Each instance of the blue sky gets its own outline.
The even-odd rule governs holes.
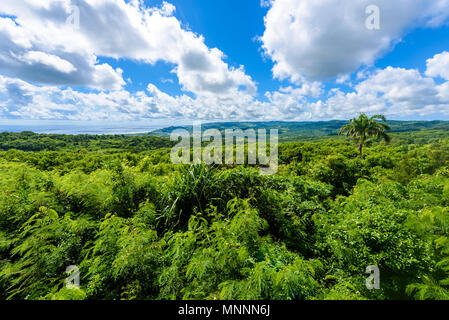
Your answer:
[[[267,59],[263,59],[260,49],[260,44],[255,37],[263,35],[264,25],[263,19],[269,8],[263,8],[258,1],[246,1],[232,0],[228,1],[186,0],[168,1],[177,7],[174,14],[183,25],[195,32],[204,36],[206,45],[211,48],[216,47],[223,51],[227,56],[226,61],[231,65],[237,67],[243,64],[246,70],[258,83],[258,88],[262,99],[264,92],[278,89],[280,82],[272,79],[271,70],[273,63]],[[176,75],[169,75],[174,65],[161,62],[153,66],[136,62],[110,59],[100,59],[125,70],[125,77],[129,77],[134,80],[127,88],[132,91],[141,90],[145,88],[148,82],[154,83],[166,92],[175,95],[181,94],[180,86],[176,85]],[[164,1],[148,1],[144,2],[149,6],[160,6]],[[165,81],[170,78],[175,84]]]
[[[4,0],[0,9],[0,119],[6,120],[135,121],[163,122],[263,120],[315,120],[346,119],[362,112],[370,114],[382,113],[393,119],[449,119],[449,0],[359,0],[257,0],[239,1],[173,0],[169,1],[115,0],[46,0],[35,3],[24,0]],[[373,4],[378,12],[367,10]]]

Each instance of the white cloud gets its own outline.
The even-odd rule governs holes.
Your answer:
[[[346,84],[344,83],[350,84],[350,75],[348,74],[344,75],[342,75],[338,77],[337,76],[336,83],[339,84]]]
[[[289,79],[293,82],[300,82],[306,77],[313,79],[324,79],[333,78],[356,71],[362,65],[370,66],[383,53],[393,47],[410,28],[418,26],[436,27],[446,22],[449,14],[448,0],[357,0],[274,0],[265,18],[265,32],[261,38],[263,50],[275,63],[272,74],[278,79]],[[366,27],[365,22],[368,16],[365,11],[368,5],[377,5],[380,10],[380,30],[370,30]]]
[[[226,64],[224,55],[218,48],[209,48],[205,45],[203,37],[182,28],[181,24],[173,15],[175,8],[172,4],[164,2],[161,7],[146,7],[142,1],[134,0],[127,2],[123,0],[80,0],[76,2],[80,15],[79,29],[65,22],[71,13],[69,0],[48,0],[37,3],[24,0],[2,0],[1,13],[17,17],[14,22],[8,18],[1,18],[0,25],[0,42],[0,72],[28,81],[45,84],[83,85],[105,89],[116,89],[124,84],[120,70],[114,70],[104,65],[98,65],[97,57],[105,57],[131,59],[151,64],[162,61],[176,65],[173,71],[177,75],[182,88],[197,95],[229,95],[241,90],[253,95],[257,92],[256,84],[245,72],[242,66],[235,68]],[[29,55],[28,51],[40,51],[52,58],[53,63],[30,64],[14,57]],[[77,72],[71,72],[70,77],[55,66],[56,57],[70,63]],[[44,77],[35,75],[43,72],[44,68],[51,73]],[[57,65],[61,67],[61,60]]]
[[[39,26],[32,23],[22,25],[9,18],[0,18],[0,73],[38,84],[85,86],[100,90],[116,90],[124,84],[120,70],[115,70],[108,65],[98,64],[96,56],[88,50],[68,50],[64,47],[64,43],[76,42],[76,38],[71,38],[72,30],[61,24],[60,29],[53,27],[45,28],[45,20],[40,21],[43,25]],[[63,37],[64,41],[59,40],[65,32],[67,37]],[[15,21],[21,21],[18,17]]]
[[[185,95],[171,96],[161,91],[151,83],[146,90],[132,94],[123,89],[106,92],[82,92],[69,88],[61,88],[54,86],[37,86],[21,80],[0,76],[0,118],[45,119],[72,120],[141,120],[159,118],[167,118],[217,120],[228,119],[251,119],[264,117],[263,105],[248,94],[243,92],[237,92],[233,95],[226,96],[214,95],[205,95],[194,98]]]
[[[339,90],[333,91],[331,96],[326,102],[328,109],[336,115],[340,108],[343,118],[358,112],[383,113],[387,115],[402,116],[412,115],[443,114],[449,115],[449,95],[443,94],[448,87],[448,83],[441,85],[436,84],[432,78],[426,77],[420,74],[419,70],[388,67],[385,69],[379,70],[372,74],[365,80],[356,85],[354,92],[344,93]]]
[[[284,0],[264,1],[272,6],[266,18],[267,29],[262,39],[267,53],[277,62],[273,71],[278,78],[288,78],[301,84],[282,87],[278,90],[266,93],[264,100],[256,99],[257,85],[245,71],[243,66],[229,66],[223,51],[205,46],[203,37],[185,29],[173,15],[175,8],[166,2],[159,8],[147,8],[138,0],[79,0],[80,28],[75,28],[65,23],[70,11],[70,0],[2,0],[0,12],[17,18],[0,18],[0,118],[95,120],[140,120],[162,118],[201,120],[296,120],[345,119],[359,112],[382,113],[392,116],[431,114],[449,114],[449,82],[436,81],[437,76],[449,81],[448,53],[444,52],[428,60],[425,75],[416,70],[389,67],[382,70],[362,69],[353,79],[349,75],[362,64],[370,64],[380,52],[386,50],[399,39],[404,30],[411,25],[436,26],[447,20],[447,7],[430,7],[420,0],[377,1],[383,13],[380,32],[374,34],[364,28],[364,1],[332,0]],[[194,94],[169,95],[150,83],[145,91],[130,93],[124,89],[123,70],[99,61],[99,57],[130,59],[149,64],[164,61],[171,65],[182,89]],[[335,75],[337,84],[351,84],[352,92],[344,92],[336,88],[326,89],[320,82],[308,79]],[[432,0],[440,5],[448,0]],[[388,14],[394,14],[394,19],[388,19]],[[83,90],[72,87],[84,86]]]
[[[322,93],[316,92],[320,98],[312,102],[308,97],[311,93],[292,88],[282,88],[278,91],[265,94],[269,101],[269,107],[272,111],[271,116],[290,120],[347,119],[361,112],[372,114],[382,113],[391,117],[421,116],[433,114],[437,115],[449,115],[449,81],[442,84],[437,84],[434,79],[423,75],[418,70],[388,67],[369,73],[365,70],[361,79],[354,87],[352,91],[346,93],[337,88],[330,89],[326,96]]]
[[[64,73],[70,73],[76,71],[76,68],[69,62],[54,55],[43,53],[45,52],[33,51],[29,51],[20,58],[25,62],[31,65],[36,64],[43,64]]]
[[[98,120],[139,120],[159,118],[173,118],[189,120],[313,120],[346,119],[360,112],[372,113],[381,113],[395,117],[416,116],[434,114],[449,115],[449,81],[439,84],[431,77],[421,74],[418,70],[388,67],[387,68],[364,73],[363,79],[354,86],[352,91],[346,93],[337,88],[331,89],[326,93],[323,85],[318,82],[307,82],[299,87],[281,87],[278,91],[267,92],[265,102],[256,99],[250,94],[240,91],[225,95],[199,95],[193,98],[187,95],[172,96],[162,91],[153,84],[149,84],[146,90],[132,94],[122,88],[108,92],[80,92],[70,88],[62,89],[55,86],[36,86],[21,80],[0,76],[0,118],[45,119]]]
[[[204,95],[193,98],[187,95],[172,96],[162,91],[153,84],[148,85],[147,90],[132,94],[123,89],[107,92],[80,92],[69,88],[65,89],[47,86],[36,86],[20,80],[0,76],[0,118],[91,120],[140,120],[160,118],[172,118],[190,120],[313,120],[346,119],[360,112],[372,113],[382,113],[388,116],[400,117],[417,115],[440,114],[449,115],[449,81],[438,85],[432,78],[423,76],[418,70],[388,67],[365,75],[366,79],[355,85],[353,91],[346,93],[337,88],[330,89],[326,95],[323,87],[319,82],[306,83],[299,87],[282,87],[276,91],[266,93],[267,101],[263,102],[246,93],[240,91],[228,96],[214,95]]]
[[[174,84],[174,80],[169,78],[162,78],[160,81],[163,83],[167,83]]]
[[[430,77],[434,77],[435,78],[440,77],[446,80],[449,80],[449,52],[445,51],[441,53],[436,55],[432,58],[427,60],[427,66],[426,75]]]

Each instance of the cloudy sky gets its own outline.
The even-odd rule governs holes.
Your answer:
[[[360,113],[382,113],[393,119],[449,119],[449,0],[172,0],[166,1],[136,0],[0,0],[0,119],[127,121],[140,120],[156,122],[163,119],[219,121],[224,120],[315,120],[346,119]]]

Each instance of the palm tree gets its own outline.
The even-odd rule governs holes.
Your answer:
[[[350,124],[348,124],[342,127],[338,135],[344,135],[348,137],[352,137],[359,145],[359,153],[361,160],[363,157],[363,148],[368,141],[375,140],[383,140],[388,143],[391,139],[387,132],[390,128],[385,122],[387,121],[384,115],[375,115],[370,118],[365,114],[361,114],[358,118],[354,118],[350,120]],[[376,121],[381,119],[383,122]]]

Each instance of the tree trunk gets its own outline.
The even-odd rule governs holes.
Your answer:
[[[363,159],[363,144],[359,144],[359,155],[360,159]]]

